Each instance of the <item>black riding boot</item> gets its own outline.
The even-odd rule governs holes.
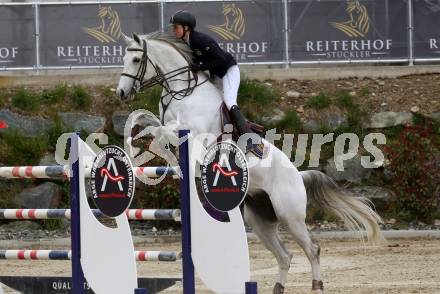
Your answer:
[[[238,132],[240,137],[241,136],[247,133],[251,133],[252,131],[247,127],[247,123],[238,106],[234,105],[229,111],[232,121]],[[252,142],[252,140],[248,140],[246,148],[246,154],[249,150],[250,151],[257,156],[261,158],[262,158],[264,149],[264,145],[261,139],[262,138],[258,136],[259,140],[259,142],[255,143]]]

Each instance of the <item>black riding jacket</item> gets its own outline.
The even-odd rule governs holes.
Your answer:
[[[189,37],[189,45],[194,52],[195,57],[195,61],[199,66],[201,70],[209,70],[211,75],[215,75],[221,78],[225,75],[228,69],[232,66],[237,64],[234,58],[230,53],[223,51],[215,40],[207,34],[196,31],[191,31]]]

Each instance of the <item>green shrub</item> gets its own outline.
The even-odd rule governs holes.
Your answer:
[[[155,114],[159,114],[159,105],[162,91],[162,87],[160,86],[155,86],[151,88],[135,94],[135,99],[132,103],[131,107],[135,110],[136,109],[145,109],[150,111]]]
[[[412,113],[412,122],[416,125],[421,125],[425,123],[426,117],[419,113]],[[433,127],[435,127],[435,124],[432,124]]]
[[[66,228],[66,222],[62,219],[45,219],[47,220],[43,220],[39,221],[40,225],[41,225],[43,230],[53,231],[54,230],[58,230],[64,228]]]
[[[297,111],[293,111],[289,110],[286,114],[283,118],[283,119],[278,122],[275,127],[276,127],[277,131],[281,132],[283,131],[287,133],[299,133],[299,130],[300,132],[302,126],[301,121],[296,112]]]
[[[399,138],[402,132],[405,128],[404,126],[400,125],[396,126],[395,126],[383,129],[380,131],[386,136],[387,140],[387,141],[400,140],[400,138]]]
[[[321,92],[317,95],[313,96],[309,98],[309,100],[306,105],[309,107],[316,109],[323,109],[328,107],[331,105],[331,101],[329,97],[323,92]]]
[[[53,97],[51,92],[48,90],[45,89],[40,93],[41,101],[47,103],[52,103],[54,99],[54,97]]]
[[[28,90],[23,87],[21,87],[16,91],[12,98],[12,105],[23,110],[30,111],[34,111],[38,109],[39,107],[39,102],[38,97],[35,96],[32,92]]]
[[[322,222],[330,222],[341,223],[340,219],[334,215],[325,211],[320,207],[313,203],[308,203],[307,208],[306,223],[312,223],[317,222],[321,223]]]
[[[168,208],[179,207],[180,203],[180,194],[178,186],[174,181],[167,181],[169,180],[163,182],[159,185],[151,186],[148,194],[148,198],[143,199],[144,203],[143,204],[144,207],[157,207]]]
[[[6,94],[2,92],[0,92],[0,107],[6,104],[7,98]]]
[[[336,105],[342,109],[345,109],[347,112],[347,121],[349,128],[354,132],[358,133],[362,131],[362,123],[366,113],[359,105],[355,103],[354,98],[350,95],[348,91],[342,91],[337,94],[336,101]]]
[[[116,95],[115,92],[112,91],[110,87],[104,87],[100,90],[102,91],[102,95],[109,99],[114,100],[112,99],[116,99]]]
[[[364,97],[369,95],[370,93],[369,89],[367,88],[369,87],[363,87],[361,90],[360,94],[362,95],[360,96],[364,96]]]
[[[178,182],[168,179],[160,183],[159,185],[149,186],[148,191],[145,195],[147,197],[135,197],[135,198],[131,205],[131,209],[132,208],[146,207],[144,208],[153,207],[163,209],[171,209],[180,207],[180,192]],[[163,228],[176,226],[176,223],[171,221],[157,221],[153,224],[158,228]]]
[[[1,195],[0,200],[0,207],[3,208],[19,208],[16,201],[17,199],[17,194],[24,190],[27,187],[31,187],[29,186],[34,185],[32,180],[24,179],[22,179],[18,181],[16,180],[12,180],[7,182],[7,185],[0,185],[0,191]]]
[[[272,102],[278,100],[280,95],[276,91],[260,82],[247,79],[243,79],[240,83],[238,94],[238,104],[240,105],[248,103],[256,103],[262,106],[267,106]]]
[[[86,141],[88,137],[90,134],[85,130],[80,130],[79,133],[79,137],[84,141]]]
[[[349,93],[348,91],[342,91],[338,93],[336,100],[336,105],[341,108],[351,109],[355,107],[355,102],[354,104],[353,98]]]
[[[59,103],[59,102],[64,100],[67,95],[67,86],[64,84],[60,84],[51,90],[43,90],[40,95],[43,102],[51,104],[55,103]]]
[[[111,145],[124,146],[124,138],[116,134],[113,129],[111,129],[107,131],[106,134],[108,137],[108,144]],[[97,144],[98,146],[98,141]]]
[[[392,186],[396,194],[396,209],[401,218],[407,220],[411,220],[415,219],[419,220],[428,221],[432,220],[438,208],[440,196],[440,179],[439,175],[440,165],[440,149],[433,143],[434,133],[431,125],[421,124],[413,127],[408,127],[403,130],[398,140],[396,140],[385,149],[387,157],[390,161],[389,169],[392,175]]]
[[[366,114],[366,112],[359,107],[357,106],[351,109],[348,109],[347,118],[348,125],[354,130],[358,131],[363,129],[363,121]]]
[[[61,120],[57,115],[53,119],[54,124],[52,128],[47,132],[48,136],[48,142],[51,147],[55,148],[58,138],[64,133],[73,132],[73,130],[71,129],[66,128],[63,124]]]
[[[74,108],[78,109],[87,110],[89,109],[92,103],[92,99],[90,94],[81,86],[74,86],[71,95],[71,101],[73,102]]]
[[[37,137],[33,138],[28,138],[24,136],[20,133],[16,131],[7,130],[2,136],[2,145],[3,145],[1,149],[5,152],[2,156],[1,160],[7,165],[37,165],[40,159],[44,153],[48,148],[48,143],[46,138],[42,136]]]

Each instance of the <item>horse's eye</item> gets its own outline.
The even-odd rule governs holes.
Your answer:
[[[138,63],[142,60],[140,58],[136,57],[133,59],[134,64],[135,63]]]

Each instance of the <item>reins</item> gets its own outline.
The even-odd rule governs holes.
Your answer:
[[[147,89],[157,85],[159,85],[163,87],[166,93],[160,97],[160,101],[162,108],[162,112],[161,123],[164,124],[164,117],[167,109],[173,100],[181,100],[192,94],[195,88],[207,82],[208,78],[199,84],[198,75],[192,71],[190,66],[185,66],[175,70],[165,73],[162,72],[148,57],[146,40],[142,40],[142,49],[138,48],[128,48],[127,51],[138,51],[143,53],[138,71],[136,75],[124,73],[120,75],[129,77],[133,79],[133,84],[131,90],[131,94],[139,90]],[[169,84],[176,81],[180,81],[187,82],[187,87],[177,91],[173,90]],[[148,62],[154,68],[156,75],[149,79],[144,81],[144,77],[147,70]],[[183,56],[188,63],[192,63],[172,44],[168,43],[172,46]],[[174,78],[180,75],[187,73],[187,79]],[[163,101],[169,94],[170,98],[168,102]],[[139,81],[139,87],[136,86],[136,81]],[[194,82],[193,86],[190,84]]]

